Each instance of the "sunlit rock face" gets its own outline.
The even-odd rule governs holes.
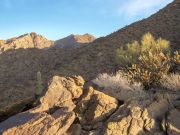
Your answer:
[[[32,33],[25,34],[18,37],[16,37],[6,40],[1,40],[0,43],[0,52],[3,52],[7,50],[13,49],[17,49],[24,48],[22,49],[32,48],[36,48],[40,49],[47,48],[53,45],[54,43],[53,41],[49,40],[46,39],[46,38],[42,36],[32,32]]]
[[[65,133],[73,123],[75,119],[75,114],[73,111],[74,107],[75,109],[75,105],[73,102],[74,99],[78,98],[82,95],[83,91],[84,80],[80,76],[76,76],[67,78],[56,76],[54,76],[50,82],[46,92],[45,93],[39,100],[40,104],[37,106],[27,111],[13,116],[8,119],[0,124],[0,133],[4,135],[19,135],[23,134],[30,135],[36,134],[49,135],[54,134],[59,135]]]

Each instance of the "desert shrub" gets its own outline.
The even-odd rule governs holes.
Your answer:
[[[151,51],[149,52],[156,52],[158,50],[162,51],[163,53],[168,54],[170,53],[169,41],[168,41],[164,39],[160,38],[156,40],[155,39],[152,35],[151,33],[145,33],[147,34],[143,35],[140,46],[139,50],[140,49],[141,51],[140,52],[142,53]]]
[[[122,66],[126,66],[126,74],[131,80],[135,80],[142,83],[147,89],[155,85],[159,84],[159,82],[163,77],[165,74],[166,76],[169,71],[171,66],[172,66],[172,62],[174,63],[178,63],[179,61],[179,57],[178,53],[175,53],[175,55],[171,57],[171,52],[168,41],[161,38],[157,39],[157,40],[149,33],[148,33],[143,36],[141,41],[140,43],[136,41],[131,44],[127,44],[127,48],[122,48],[118,49],[117,54],[117,56],[121,64],[125,64]]]
[[[36,95],[40,95],[42,93],[43,87],[43,83],[41,73],[39,70],[37,73],[37,84]]]
[[[140,56],[139,59],[139,63],[137,64],[132,65],[132,67],[128,68],[128,72],[127,73],[130,78],[135,80],[139,82],[142,82],[144,86],[148,88],[149,87],[155,85],[156,85],[160,82],[158,81],[163,78],[163,76],[167,74],[170,68],[170,60],[169,56],[157,51],[157,52],[153,54],[154,53],[149,52]]]
[[[135,83],[133,83],[125,77],[123,77],[123,73],[121,72],[117,72],[117,73],[113,75],[114,74],[106,74],[108,73],[99,74],[96,79],[95,78],[92,82],[102,88],[112,90],[142,90],[143,88],[141,84],[139,83],[133,82]]]
[[[137,63],[138,58],[139,56],[140,50],[139,43],[136,41],[132,42],[134,43],[129,44],[125,47],[123,48],[122,46],[121,48],[117,50],[117,60],[118,62],[121,66],[126,65],[130,66],[132,63]]]
[[[165,89],[177,91],[178,90],[180,90],[180,75],[178,74],[171,74],[167,75],[163,76],[163,77],[160,81],[160,86]]]
[[[123,67],[131,66],[133,64],[137,64],[139,60],[139,57],[143,54],[145,54],[149,52],[153,53],[152,52],[156,53],[158,50],[158,52],[162,52],[166,54],[170,54],[170,50],[169,43],[168,41],[161,38],[160,38],[156,40],[154,38],[149,32],[142,37],[141,43],[140,43],[137,41],[131,42],[133,43],[129,43],[124,47],[120,47],[122,48],[117,49],[117,60],[120,66],[121,65]]]

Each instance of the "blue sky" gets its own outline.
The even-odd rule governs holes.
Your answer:
[[[49,39],[57,40],[70,34],[80,34],[89,33],[94,35],[98,37],[107,35],[135,21],[140,20],[149,16],[157,11],[174,0],[0,0],[0,39],[7,39],[16,36],[31,32],[36,32],[45,36]]]

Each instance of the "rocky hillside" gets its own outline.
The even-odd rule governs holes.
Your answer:
[[[48,40],[44,37],[35,33],[27,33],[29,34],[20,35],[22,36],[12,38],[7,40],[1,40],[0,43],[0,53],[10,49],[17,49],[24,48],[22,49],[32,48],[36,48],[40,49],[47,48],[54,44],[54,43],[55,42]]]
[[[71,35],[62,39],[55,41],[55,43],[53,47],[58,48],[67,48],[76,47],[80,45],[89,43],[95,40],[96,38],[93,36],[89,34],[85,34],[83,35]]]
[[[176,0],[172,3],[171,3],[161,10],[155,14],[141,21],[136,22],[117,31],[105,37],[96,40],[88,46],[83,46],[82,48],[72,49],[68,54],[64,54],[63,60],[58,61],[56,65],[57,65],[56,70],[64,75],[68,75],[79,74],[89,80],[95,77],[98,73],[107,72],[113,72],[117,70],[119,66],[116,60],[116,50],[122,46],[125,46],[126,44],[135,40],[139,41],[144,34],[148,32],[152,33],[156,38],[161,37],[171,42],[170,43],[171,48],[176,50],[180,50],[180,13],[180,0]]]
[[[116,52],[117,48],[121,47],[134,40],[139,40],[146,32],[150,32],[156,37],[162,37],[170,41],[172,49],[180,50],[180,39],[179,41],[180,33],[180,0],[176,0],[157,13],[148,18],[138,22],[132,24],[122,29],[103,38],[97,39],[93,42],[89,44],[76,48],[72,48],[68,50],[61,49],[51,48],[47,50],[35,48],[23,49],[8,50],[3,52],[0,56],[0,115],[0,120],[4,120],[11,115],[22,111],[27,109],[31,103],[35,100],[35,92],[37,84],[36,76],[38,71],[40,71],[42,75],[43,85],[47,86],[50,79],[55,75],[63,75],[67,76],[76,75],[81,75],[85,80],[89,81],[94,78],[100,73],[104,72],[111,73],[116,71],[119,69],[120,65],[117,64],[116,59]],[[52,111],[43,112],[43,118],[47,118],[53,121],[53,118],[57,113],[54,114],[54,109],[48,109]],[[128,113],[127,117],[128,121],[132,121],[132,115],[139,120],[139,114],[137,117],[130,113],[130,109],[123,113],[123,116]],[[109,129],[114,128],[118,128],[118,123],[111,126],[111,124],[109,125]],[[138,107],[137,112],[141,114],[144,111],[139,108]],[[96,122],[100,120],[104,121],[105,120],[98,116],[97,121]],[[96,93],[92,98],[98,98]],[[140,123],[140,128],[142,128],[144,124]],[[172,114],[176,113],[176,110],[171,113]],[[91,126],[89,130],[94,130]],[[145,121],[145,118],[140,120],[141,121]],[[115,121],[116,117],[111,120]],[[125,129],[129,129],[128,125]],[[170,118],[174,116],[171,114]],[[6,42],[5,40],[0,42]],[[5,129],[10,129],[6,127]],[[88,113],[85,115],[88,116]],[[86,112],[90,112],[90,110]],[[62,112],[60,111],[58,114]],[[42,112],[38,112],[38,114]]]

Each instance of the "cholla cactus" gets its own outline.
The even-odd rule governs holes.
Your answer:
[[[128,43],[126,47],[122,47],[117,50],[117,60],[120,66],[121,64],[122,68],[124,66],[131,66],[133,64],[137,64],[138,62],[139,57],[144,53],[148,53],[149,52],[154,53],[161,52],[165,54],[170,54],[170,52],[169,41],[165,40],[161,38],[160,38],[156,40],[155,39],[150,33],[146,33],[142,38],[141,42],[135,41],[129,44]]]
[[[180,55],[178,51],[176,51],[175,53],[174,51],[173,64],[173,68],[172,66],[173,70],[174,71],[180,71]]]
[[[155,85],[156,85],[160,82],[158,81],[163,78],[163,76],[167,74],[170,68],[170,57],[167,55],[166,55],[159,51],[158,51],[154,54],[150,52],[148,53],[142,54],[139,58],[139,63],[134,65],[131,66],[133,67],[128,68],[128,76],[132,77],[130,78],[136,80],[143,83],[142,84],[146,87],[149,87]]]
[[[40,95],[42,92],[43,88],[43,84],[42,80],[41,73],[39,70],[37,73],[37,86],[36,95]]]
[[[174,58],[173,58],[175,63],[180,63],[180,55],[178,51],[174,52]]]
[[[121,64],[125,63],[124,64],[123,66],[127,66],[127,74],[126,74],[131,80],[135,80],[142,83],[146,89],[152,86],[157,85],[162,77],[168,73],[171,66],[171,62],[173,61],[177,63],[179,60],[179,56],[176,52],[174,58],[170,57],[170,50],[169,43],[168,41],[161,38],[157,39],[157,40],[149,33],[148,33],[143,36],[141,41],[140,43],[136,41],[131,44],[128,44],[127,48],[120,48],[117,55]]]

